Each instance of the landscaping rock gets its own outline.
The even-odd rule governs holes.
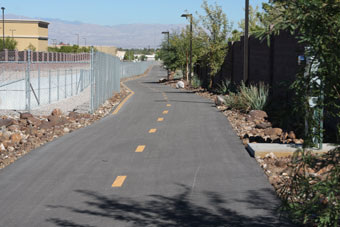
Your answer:
[[[282,132],[282,129],[278,128],[268,128],[264,130],[265,135],[269,135],[268,136],[276,138],[277,136],[281,136]]]
[[[251,110],[249,113],[249,114],[252,118],[259,119],[264,119],[268,118],[268,116],[266,112],[261,110]]]
[[[78,118],[80,118],[80,114],[76,112],[73,111],[69,113],[68,116],[70,119],[74,120]]]
[[[223,96],[219,95],[217,97],[216,95],[215,102],[216,107],[217,106],[221,106],[225,104],[225,100]]]
[[[0,151],[5,151],[6,150],[4,145],[3,144],[2,142],[0,145]]]
[[[39,127],[41,129],[46,129],[44,130],[50,129],[55,126],[54,125],[54,124],[50,122],[46,121],[42,121]]]
[[[292,131],[290,131],[288,135],[288,138],[294,140],[296,139],[296,136],[294,132]]]
[[[62,130],[66,133],[69,133],[70,131],[70,129],[66,127],[67,128],[65,128]]]
[[[20,113],[20,119],[26,119],[31,118],[34,116],[32,114],[28,113]]]
[[[178,89],[183,88],[185,88],[185,85],[183,81],[178,81],[176,84],[176,88]]]
[[[20,130],[20,126],[18,125],[12,125],[8,127],[8,130],[12,132],[15,132]]]
[[[4,126],[7,127],[13,124],[13,120],[11,119],[0,119],[0,128]]]
[[[164,78],[160,78],[162,79],[159,79],[159,83],[163,83],[167,81],[168,80]]]
[[[273,125],[269,122],[262,122],[258,124],[257,123],[255,127],[261,129],[265,129],[273,127],[271,126]]]
[[[62,115],[62,111],[59,109],[54,109],[51,113],[52,116],[61,116]]]
[[[13,134],[12,134],[10,138],[12,143],[19,143],[20,142],[22,138],[20,134],[19,133],[15,133]]]

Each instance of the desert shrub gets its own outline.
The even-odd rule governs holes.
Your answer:
[[[294,222],[301,223],[308,225],[327,226],[340,226],[340,220],[340,146],[324,155],[320,156],[311,153],[310,151],[302,150],[295,152],[290,165],[291,172],[283,185],[278,191],[283,203],[282,208],[288,212]]]
[[[258,86],[254,85],[247,86],[243,83],[242,83],[238,90],[240,91],[236,92],[230,92],[228,96],[226,96],[226,105],[230,108],[239,110],[245,112],[247,112],[251,110],[263,110],[267,102],[269,91],[269,90],[268,86],[262,83],[261,82]]]
[[[259,83],[259,85],[258,86],[254,85],[246,86],[242,81],[242,83],[239,90],[240,90],[239,94],[247,105],[249,106],[249,109],[254,110],[263,110],[267,102],[269,91],[269,87],[263,83]]]
[[[198,88],[202,86],[202,82],[197,75],[195,75],[192,77],[191,84],[193,88]]]
[[[215,93],[219,94],[223,94],[223,95],[228,93],[230,84],[231,84],[231,81],[229,80],[225,80],[223,81],[222,81],[218,84],[217,84],[215,89],[214,90]]]

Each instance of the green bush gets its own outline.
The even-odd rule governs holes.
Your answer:
[[[282,187],[278,191],[280,196],[283,201],[282,209],[287,210],[294,222],[301,223],[312,226],[340,226],[340,147],[339,147],[319,157],[311,153],[310,151],[300,150],[295,153],[290,164],[291,172],[289,176],[284,183]],[[312,169],[319,175],[311,173],[310,169]],[[321,170],[326,170],[322,174]]]
[[[192,78],[191,84],[193,88],[198,88],[202,86],[202,82],[198,77],[197,75],[194,75]]]
[[[229,80],[223,80],[225,81],[221,81],[219,85],[218,83],[217,86],[214,90],[215,93],[219,94],[223,94],[223,95],[228,93],[230,84],[231,84],[231,81]]]
[[[0,39],[0,50],[2,51],[3,49],[14,50],[16,49],[17,45],[17,41],[12,38],[8,37],[6,37],[5,40],[5,48],[3,48],[3,39]]]

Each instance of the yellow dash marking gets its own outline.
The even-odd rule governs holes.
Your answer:
[[[164,118],[158,118],[157,121],[160,122],[164,120]]]
[[[155,128],[151,129],[150,128],[149,133],[154,133],[158,130]]]
[[[117,176],[115,180],[112,185],[112,187],[122,187],[123,184],[126,178],[126,176]]]
[[[168,114],[168,110],[164,110],[166,111],[163,111],[163,114]]]
[[[145,145],[140,145],[137,147],[135,152],[143,152],[145,148]]]
[[[171,107],[171,104],[168,104],[165,106],[170,107]]]

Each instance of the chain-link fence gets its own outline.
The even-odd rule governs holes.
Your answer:
[[[122,62],[116,57],[101,52],[76,54],[51,53],[24,51],[6,51],[0,52],[0,109],[5,110],[24,110],[29,111],[43,105],[57,102],[61,100],[78,94],[85,89],[91,89],[90,108],[91,113],[95,110],[116,92],[120,92],[120,79],[144,73],[153,62]]]
[[[91,91],[91,109],[92,113],[95,110],[116,92],[120,92],[120,79],[142,74],[154,63],[153,61],[133,62],[121,62],[118,57],[117,57],[100,52],[96,52],[92,54],[91,69],[93,77],[92,76]]]
[[[6,51],[0,52],[0,82],[0,109],[11,110],[25,110],[29,111],[43,105],[48,104],[70,97],[79,93],[89,86],[90,82],[90,62],[89,60],[90,54],[82,54],[76,55],[72,54],[50,53],[24,51],[20,52],[16,51]]]

